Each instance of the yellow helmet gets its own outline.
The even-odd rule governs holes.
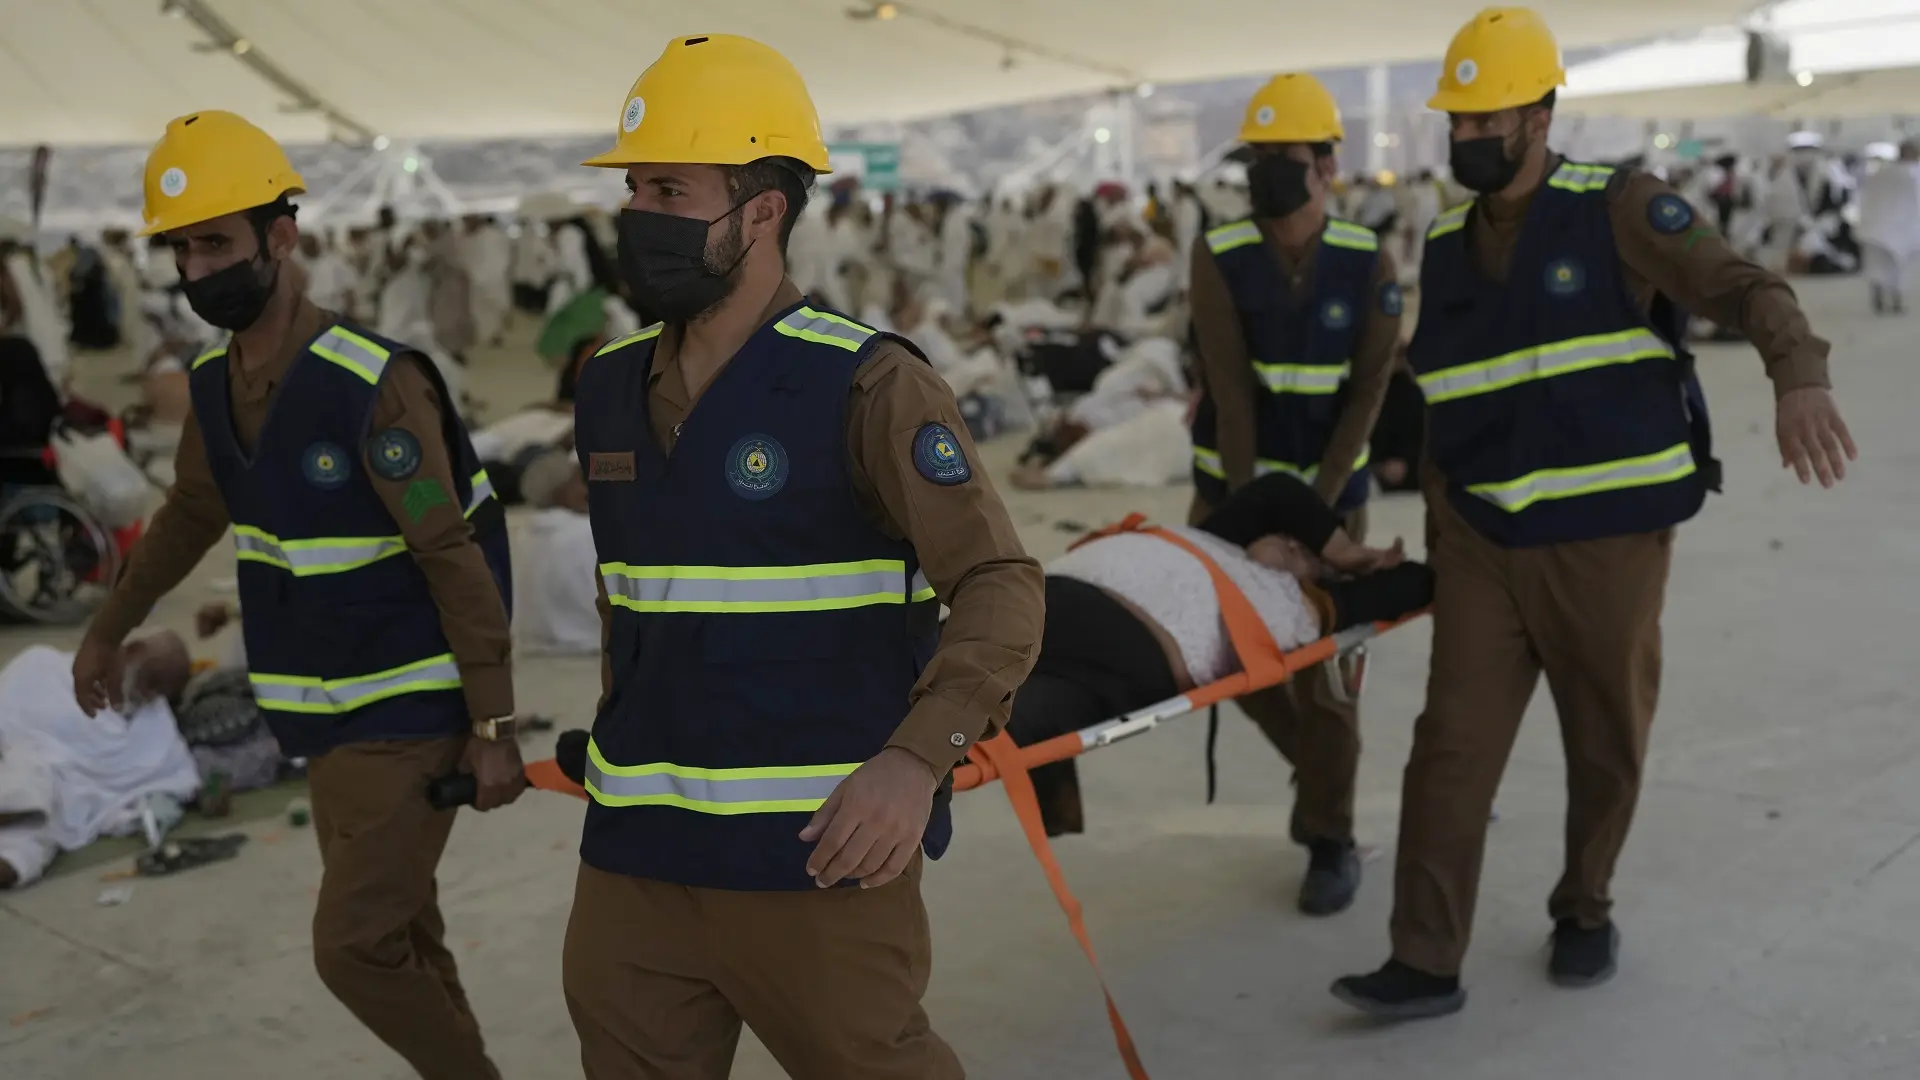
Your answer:
[[[770,47],[744,37],[717,34],[673,39],[658,60],[639,76],[623,103],[615,144],[609,151],[582,162],[587,166],[620,168],[639,163],[690,163],[738,165],[773,156],[794,157],[821,175],[831,170],[817,112],[800,74],[785,57]]]
[[[1287,73],[1274,76],[1256,92],[1248,103],[1238,139],[1248,143],[1314,143],[1343,140],[1344,131],[1338,107],[1332,95],[1314,75],[1302,73]]]
[[[233,112],[209,110],[175,118],[150,152],[145,167],[142,237],[168,231],[272,203],[284,195],[305,193],[304,181],[273,137]]]
[[[1482,113],[1533,104],[1567,81],[1561,52],[1551,32],[1537,12],[1521,7],[1483,9],[1455,35],[1447,51],[1436,93],[1428,102],[1429,108],[1445,112]]]

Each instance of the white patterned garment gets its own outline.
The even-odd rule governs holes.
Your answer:
[[[1205,566],[1184,549],[1156,536],[1124,533],[1090,542],[1047,565],[1046,573],[1075,579],[1101,587],[1124,598],[1161,625],[1175,641],[1196,684],[1203,685],[1241,670],[1221,617],[1213,581]],[[1305,600],[1298,582],[1291,574],[1260,565],[1247,556],[1244,549],[1193,527],[1175,526],[1169,529],[1205,551],[1245,594],[1282,649],[1292,649],[1318,639],[1322,633],[1316,612]]]

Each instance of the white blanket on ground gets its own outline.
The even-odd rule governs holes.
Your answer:
[[[1187,407],[1185,401],[1164,399],[1146,405],[1136,415],[1086,435],[1047,468],[1047,477],[1053,485],[1122,486],[1157,486],[1177,483],[1189,476],[1192,458],[1190,436],[1186,421]]]
[[[149,794],[161,793],[183,801],[197,793],[199,780],[192,757],[165,701],[149,703],[127,719],[109,710],[89,719],[78,707],[72,691],[72,653],[34,645],[0,670],[0,812],[37,811],[45,816],[41,822],[0,827],[0,857],[19,872],[21,885],[36,880],[57,851],[79,849],[101,836],[130,833],[139,829],[138,804]]]
[[[601,627],[596,607],[598,571],[589,516],[562,508],[551,508],[533,514],[523,534],[515,538],[514,551],[525,553],[515,567],[515,608],[513,622],[514,638],[522,650],[531,653],[594,653],[601,648]]]

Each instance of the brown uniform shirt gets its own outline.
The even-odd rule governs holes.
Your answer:
[[[962,760],[973,743],[999,731],[1009,715],[1013,695],[1036,661],[1044,620],[1044,578],[1038,562],[1026,554],[1010,517],[983,469],[949,387],[931,366],[895,343],[879,347],[854,373],[848,408],[847,454],[856,500],[873,525],[887,536],[912,543],[925,576],[950,611],[935,654],[910,693],[908,714],[888,742],[925,760],[940,775]],[[679,428],[699,398],[690,392],[677,359],[679,332],[670,326],[659,337],[649,379],[648,418],[662,452],[671,453]],[[953,432],[974,471],[970,481],[945,487],[924,479],[914,466],[913,442],[928,423],[941,423]],[[791,282],[785,282],[761,317],[762,324],[803,297]],[[602,583],[598,604],[603,626],[603,698],[612,685],[611,665],[604,652],[611,611]]]
[[[1202,377],[1216,412],[1216,440],[1229,491],[1253,480],[1256,456],[1257,403],[1263,390],[1253,368],[1241,322],[1224,277],[1203,235],[1193,245],[1190,299],[1192,319],[1202,363]],[[1398,284],[1393,260],[1383,247],[1377,261],[1373,294],[1364,309],[1342,411],[1312,486],[1330,504],[1350,481],[1354,462],[1366,446],[1388,389],[1402,316],[1385,308],[1386,286]],[[1289,298],[1295,310],[1314,301],[1314,259],[1321,241],[1318,233],[1303,250],[1285,251],[1266,222],[1260,222],[1265,247],[1288,282]]]
[[[457,490],[442,427],[443,402],[419,355],[397,356],[380,384],[372,421],[375,432],[397,427],[412,434],[421,446],[421,464],[410,478],[391,482],[371,470],[362,451],[360,465],[401,530],[410,554],[424,573],[445,634],[460,671],[469,712],[475,720],[508,716],[514,712],[508,616],[488,564],[454,495]],[[88,631],[97,640],[119,642],[144,620],[158,599],[176,587],[228,530],[230,515],[212,472],[197,415],[188,414],[176,458],[176,481],[132,553],[123,575]],[[277,390],[309,341],[335,319],[302,298],[279,352],[249,365],[231,344],[227,362],[231,414],[238,442],[251,453],[275,403]],[[442,500],[415,499],[418,516],[407,507],[406,491],[429,482],[440,485]]]

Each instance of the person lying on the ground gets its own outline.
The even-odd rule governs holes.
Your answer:
[[[1111,365],[1096,376],[1091,391],[1080,397],[1030,443],[1010,481],[1017,487],[1033,490],[1077,484],[1151,486],[1175,482],[1187,476],[1191,460],[1190,436],[1186,431],[1187,381],[1181,367],[1179,345],[1167,338],[1148,338],[1126,346]]]
[[[1016,696],[1007,730],[1019,745],[1028,745],[1103,722],[1240,671],[1209,570],[1190,552],[1158,536],[1125,532],[1089,541],[1046,566],[1046,619],[1039,661]],[[1342,529],[1340,518],[1303,482],[1284,474],[1269,474],[1236,491],[1198,527],[1167,527],[1212,558],[1247,598],[1281,649],[1290,650],[1351,626],[1405,616],[1431,602],[1433,574],[1424,564],[1404,561],[1401,542],[1383,550],[1358,544]],[[1048,835],[1081,832],[1083,823],[1074,762],[1045,765],[1032,773]],[[1278,747],[1284,735],[1261,725]]]
[[[259,709],[247,670],[244,638],[237,632],[231,636],[229,650],[220,660],[195,662],[194,673],[173,705],[179,729],[189,746],[203,782],[219,774],[224,793],[242,792],[272,785],[284,775],[288,762]],[[203,642],[240,617],[237,604],[216,602],[205,605],[196,614],[196,632]]]
[[[587,487],[573,452],[552,450],[527,464],[519,482],[526,501],[538,510],[514,538],[516,601],[512,622],[515,644],[524,652],[554,654],[593,654],[601,649],[601,623],[596,607],[598,572],[592,529],[587,513]]]
[[[140,803],[157,794],[183,802],[195,795],[201,781],[170,704],[187,689],[191,666],[185,643],[176,633],[163,632],[124,645],[125,712],[105,710],[90,719],[75,700],[71,675],[72,655],[46,646],[31,646],[0,670],[0,889],[37,881],[58,851],[82,848],[99,837],[140,831]]]

